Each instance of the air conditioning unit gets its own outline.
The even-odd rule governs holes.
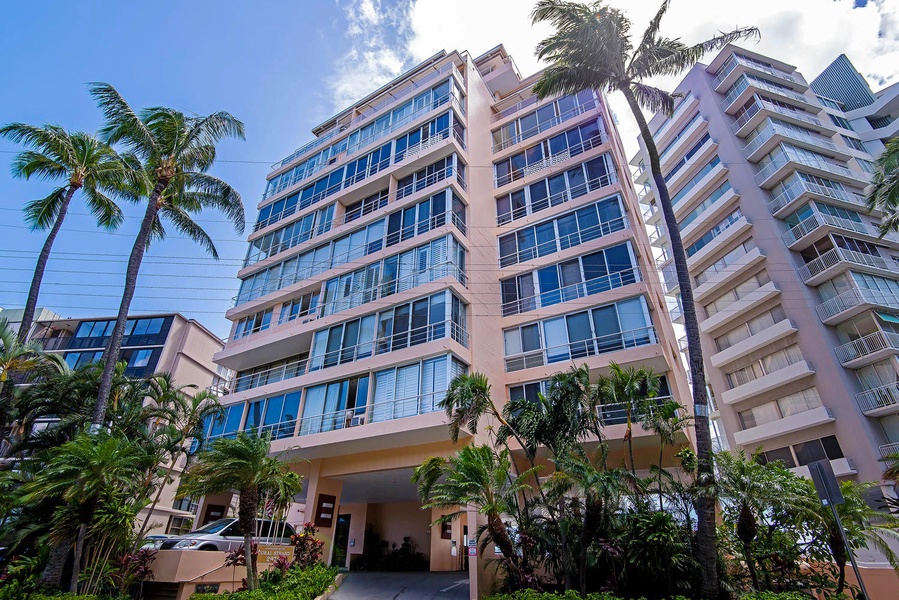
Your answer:
[[[358,416],[353,416],[350,422],[350,426],[352,427],[364,425],[365,421],[365,416],[363,415],[356,415]]]

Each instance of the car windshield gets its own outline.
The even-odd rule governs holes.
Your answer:
[[[233,519],[227,518],[225,519],[220,519],[208,524],[201,528],[190,533],[202,533],[213,534],[218,533],[235,521]]]

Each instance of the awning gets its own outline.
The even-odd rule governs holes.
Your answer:
[[[891,323],[899,324],[899,316],[887,313],[876,311],[875,314],[884,321]]]

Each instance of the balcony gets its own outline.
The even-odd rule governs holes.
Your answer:
[[[749,162],[757,162],[773,149],[783,140],[799,147],[803,147],[836,159],[847,160],[852,157],[848,152],[837,147],[830,139],[783,125],[769,120],[762,130],[758,131],[756,137],[743,148],[743,152]]]
[[[890,355],[899,353],[899,334],[879,330],[873,333],[864,336],[835,348],[835,353],[842,366],[849,368],[858,368],[878,361]]]
[[[547,208],[560,205],[582,196],[602,189],[618,182],[617,175],[613,172],[591,179],[586,182],[557,192],[544,199],[540,203],[529,202],[527,206],[522,206],[498,215],[496,220],[497,226],[501,226],[536,213]]]
[[[815,373],[813,365],[807,361],[803,360],[786,367],[770,373],[721,393],[721,401],[725,404],[731,405],[744,400],[754,398],[764,394],[777,391],[788,384],[811,375]]]
[[[564,250],[611,234],[615,232],[625,230],[630,226],[626,216],[622,216],[609,221],[600,223],[579,231],[563,236],[557,240],[553,239],[528,248],[523,249],[511,254],[504,255],[499,258],[499,264],[500,268],[522,263],[557,252],[560,248]]]
[[[762,91],[775,96],[777,100],[782,100],[815,110],[821,110],[815,101],[801,93],[769,83],[762,79],[742,74],[731,91],[725,97],[721,104],[723,110],[731,115],[738,111],[756,91]]]
[[[761,73],[778,78],[783,85],[800,90],[809,88],[799,77],[777,68],[738,54],[734,53],[721,68],[711,86],[718,92],[722,92],[731,86],[743,72]]]
[[[694,288],[694,301],[701,302],[712,294],[719,291],[729,284],[733,283],[736,278],[750,268],[759,264],[766,258],[759,248],[755,248],[741,256],[735,261],[723,267],[716,266],[717,270],[713,271],[709,268],[704,271],[702,281],[697,278]]]
[[[882,458],[886,459],[898,453],[899,453],[899,442],[894,442],[879,446],[879,452]]]
[[[745,137],[770,115],[775,115],[780,119],[790,123],[811,129],[822,135],[833,135],[836,131],[833,125],[818,118],[814,113],[786,108],[755,96],[753,105],[747,108],[747,111],[735,119],[732,129],[735,135],[739,137]]]
[[[899,412],[899,383],[893,383],[856,394],[856,400],[859,407],[864,414],[871,417],[878,417]]]
[[[830,460],[831,466],[836,477],[846,477],[856,475],[857,471],[852,461],[848,458],[841,458],[839,459]],[[810,480],[811,478],[808,466],[797,466],[799,467],[789,468],[790,471],[799,476]]]
[[[859,234],[870,237],[873,233],[868,226],[864,223],[827,214],[823,214],[815,210],[813,215],[801,221],[782,235],[785,245],[792,250],[800,251],[810,246],[816,241],[826,236],[831,230]]]
[[[809,262],[801,266],[798,270],[799,275],[807,285],[816,286],[840,272],[853,266],[858,267],[867,272],[887,276],[894,275],[887,263],[882,257],[866,254],[851,250],[835,247]]]
[[[870,180],[870,175],[860,171],[853,171],[846,167],[825,161],[799,156],[789,156],[783,155],[758,170],[755,179],[758,186],[769,189],[782,180],[787,173],[795,169],[807,170],[812,174],[827,178],[833,178],[838,181],[861,187],[866,186]]]
[[[719,231],[717,235],[708,243],[695,253],[688,257],[687,264],[691,271],[695,269],[698,265],[706,264],[712,257],[726,253],[734,242],[739,239],[752,227],[752,223],[744,216],[740,215],[737,219],[728,221],[725,228]]]
[[[603,145],[608,142],[608,135],[604,132],[599,132],[599,134],[572,146],[557,154],[544,158],[526,166],[514,170],[507,174],[494,178],[494,187],[499,188],[526,177],[555,166],[583,153]]]
[[[789,319],[784,319],[765,329],[709,357],[710,364],[716,368],[720,368],[752,353],[763,349],[784,338],[799,331]]]
[[[636,267],[612,273],[605,276],[565,286],[558,289],[545,292],[532,296],[504,303],[501,308],[503,317],[511,316],[582,298],[601,293],[641,281],[640,268]]]
[[[655,397],[644,403],[620,403],[604,404],[596,406],[597,415],[602,426],[609,426],[625,424],[628,422],[628,414],[630,414],[630,420],[635,423],[654,413],[657,409],[657,407],[662,406],[672,400],[672,395]],[[681,411],[676,411],[676,414]]]
[[[681,100],[675,108],[670,118],[664,121],[658,129],[651,134],[656,144],[660,147],[668,144],[672,135],[678,130],[682,120],[685,115],[690,113],[699,103],[698,99],[690,92]]]
[[[745,314],[751,309],[779,295],[781,291],[773,281],[769,282],[744,296],[700,323],[700,330],[705,333],[710,333],[717,330]]]
[[[445,390],[423,394],[416,396],[371,404],[360,408],[341,410],[302,418],[296,435],[302,436],[341,430],[384,422],[402,418],[427,414],[444,410],[438,406],[446,394]]]
[[[734,433],[734,440],[737,445],[753,448],[763,441],[801,431],[817,426],[834,422],[835,418],[831,410],[823,405],[813,409],[798,413]]]
[[[894,310],[899,310],[899,296],[878,290],[853,288],[834,297],[818,305],[815,310],[822,322],[829,325],[834,325],[851,318],[871,308],[884,308]]]
[[[804,201],[810,199],[823,199],[853,210],[863,209],[867,210],[866,200],[863,195],[841,189],[837,189],[809,182],[797,177],[796,179],[772,200],[768,202],[769,211],[775,216],[780,216],[787,213]]]
[[[540,123],[536,126],[518,134],[493,146],[492,150],[494,154],[520,143],[571,119],[596,108],[598,103],[594,100],[584,104],[580,104],[569,110],[547,121]]]
[[[653,344],[657,343],[657,337],[653,326],[641,328],[568,343],[562,345],[505,356],[505,372],[512,372],[539,367],[554,363],[573,360],[577,361],[590,356]]]

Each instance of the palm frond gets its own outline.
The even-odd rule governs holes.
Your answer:
[[[87,207],[99,226],[107,230],[116,230],[124,220],[124,216],[120,208],[114,200],[95,187],[83,187],[82,192],[86,201]]]
[[[156,139],[148,128],[114,87],[108,83],[96,82],[89,84],[89,93],[97,102],[106,122],[101,128],[99,134],[102,140],[110,144],[122,142],[137,154],[146,159],[157,154],[159,150]]]
[[[167,203],[160,209],[159,215],[172,223],[176,230],[183,234],[186,237],[199,244],[215,259],[219,258],[218,252],[212,239],[189,214],[179,206]]]
[[[651,112],[660,112],[671,113],[673,109],[675,100],[673,95],[658,88],[638,82],[632,82],[630,88],[637,100],[640,106]]]
[[[52,181],[67,178],[71,168],[51,155],[32,150],[20,152],[11,162],[11,173],[18,178],[30,179],[33,175],[44,181]]]
[[[727,32],[721,32],[717,35],[707,40],[691,45],[685,45],[678,39],[662,38],[656,41],[655,48],[651,46],[644,51],[646,57],[637,56],[634,61],[633,70],[629,73],[632,78],[637,80],[657,76],[671,76],[676,75],[693,66],[707,53],[717,51],[734,42],[747,39],[758,39],[761,35],[756,27],[743,27]]]
[[[23,209],[25,221],[32,230],[42,230],[47,229],[53,225],[56,219],[68,188],[66,187],[60,187],[55,189],[45,198],[28,202]]]

